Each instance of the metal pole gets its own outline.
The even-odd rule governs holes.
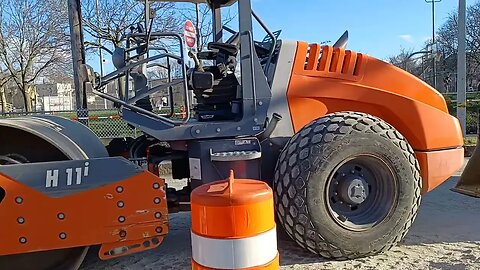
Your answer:
[[[457,84],[457,116],[460,122],[464,137],[466,134],[466,114],[467,116],[466,107],[466,43],[466,0],[459,0],[458,31],[458,51]]]
[[[68,9],[70,29],[71,44],[73,64],[74,78],[75,89],[76,107],[78,117],[84,117],[88,115],[87,108],[87,102],[85,88],[85,84],[88,80],[86,72],[81,72],[82,68],[85,64],[85,56],[82,22],[80,0],[68,0]]]
[[[199,52],[201,48],[201,40],[200,25],[200,9],[199,5],[201,5],[197,2],[195,3],[196,7],[196,23],[197,41],[197,51]]]
[[[437,88],[437,84],[436,65],[436,55],[435,57],[436,51],[436,47],[435,28],[435,1],[432,1],[432,53],[433,59],[432,57],[433,67],[433,80],[434,88]]]
[[[142,56],[138,59],[141,60],[146,58],[144,57],[149,57],[149,47],[150,40],[148,40],[149,36],[150,32],[149,34],[150,24],[154,22],[150,22],[151,14],[150,4],[150,0],[145,0],[145,33],[147,49],[146,56]],[[142,65],[142,73],[146,75],[147,73],[147,64],[143,64],[145,65]]]
[[[98,40],[98,44],[99,46],[98,51],[99,49],[100,67],[100,77],[101,79],[104,75],[103,49],[101,48],[103,47],[102,42],[102,40],[99,36]],[[100,21],[100,13],[99,6],[100,8],[99,1],[100,0],[96,0],[96,9],[97,25],[99,25]],[[108,103],[106,99],[104,99],[104,109],[107,110],[108,108]],[[106,86],[104,92],[107,93],[107,88]]]
[[[432,57],[432,66],[433,80],[433,84],[434,88],[437,88],[437,77],[436,70],[437,72],[436,56],[434,55],[436,52],[436,39],[435,20],[435,3],[438,3],[442,1],[440,0],[425,0],[426,3],[431,3],[432,7]]]
[[[146,0],[144,1],[145,7],[144,11],[145,13],[145,31],[149,31],[149,27],[150,13],[150,3],[149,1],[151,0]]]
[[[223,28],[222,15],[221,8],[220,6],[212,5],[212,10],[214,37],[214,42],[222,42],[223,38]]]

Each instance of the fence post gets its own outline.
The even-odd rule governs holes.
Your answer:
[[[480,109],[478,109],[477,112],[477,134],[478,138],[477,143],[477,145],[479,140],[480,142]]]

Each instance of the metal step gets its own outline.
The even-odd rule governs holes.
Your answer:
[[[215,153],[211,152],[210,155],[212,161],[223,162],[242,161],[259,159],[262,157],[262,153],[259,151],[233,151],[229,152],[221,152]]]

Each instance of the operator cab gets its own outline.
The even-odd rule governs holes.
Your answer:
[[[194,108],[195,113],[198,121],[210,121],[233,120],[241,115],[241,102],[242,98],[239,86],[240,84],[235,74],[237,66],[237,58],[239,49],[236,45],[231,43],[211,42],[208,46],[209,51],[200,52],[196,55],[192,53],[191,57],[195,59],[196,64],[194,69],[189,72],[189,90],[193,91],[197,104]],[[213,64],[204,67],[202,62],[205,60]]]
[[[97,78],[94,93],[117,104],[122,111],[124,120],[133,126],[160,140],[209,138],[221,136],[232,137],[257,135],[266,129],[268,122],[267,112],[271,98],[271,83],[274,71],[271,67],[280,46],[277,40],[280,32],[272,33],[252,10],[250,0],[240,1],[217,0],[195,1],[172,1],[176,2],[192,2],[207,3],[212,10],[213,22],[213,38],[204,51],[187,53],[182,35],[175,33],[154,32],[155,11],[151,6],[155,1],[144,0],[145,12],[144,22],[132,27],[130,33],[126,35],[124,48],[116,48],[113,54],[113,62],[117,70],[101,78]],[[221,9],[234,4],[238,5],[238,32],[222,24]],[[168,92],[169,104],[169,113],[160,112],[152,102],[158,99],[158,94]],[[268,35],[263,41],[254,41],[253,26],[254,18]],[[107,94],[102,91],[109,82],[120,81],[118,98]],[[168,75],[153,82],[150,75],[152,69],[164,69],[159,73]],[[224,41],[223,32],[227,32],[232,35]],[[160,46],[166,43],[170,46]]]
[[[239,34],[230,29],[232,36],[225,42],[210,42],[208,45],[208,51],[203,51],[190,55],[194,60],[196,64],[195,68],[189,72],[189,90],[193,90],[197,103],[194,108],[195,114],[198,121],[205,121],[238,120],[242,113],[242,93],[238,76],[239,72],[238,68],[239,38]],[[273,42],[273,38],[268,35],[260,42],[255,42],[255,51],[264,69],[272,61],[269,58]],[[281,31],[273,32],[275,39],[280,35]],[[204,61],[214,64],[207,66],[203,65]]]
[[[208,43],[208,51],[201,51],[195,54],[191,52],[189,55],[196,63],[195,67],[188,72],[189,90],[193,91],[196,103],[193,109],[196,119],[201,122],[232,120],[237,121],[242,117],[242,100],[243,98],[240,77],[239,79],[240,69],[238,55],[240,48],[240,34],[223,25],[222,30],[226,30],[233,35],[227,41],[223,42],[221,36],[215,38],[218,40]],[[254,42],[256,52],[264,68],[268,63],[268,57],[272,49],[274,39],[277,39],[280,32],[276,32],[276,35],[272,37],[268,36],[261,42]],[[235,1],[230,1],[222,0],[220,1],[208,1],[214,15],[219,7],[233,4]],[[204,66],[205,62],[211,63],[211,65]]]

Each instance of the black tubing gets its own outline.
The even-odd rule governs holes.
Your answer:
[[[257,136],[258,140],[261,142],[265,140],[266,139],[268,139],[276,128],[278,124],[278,122],[282,120],[282,116],[276,113],[274,113],[272,117],[272,119],[267,126],[267,127],[264,132],[263,132]]]

